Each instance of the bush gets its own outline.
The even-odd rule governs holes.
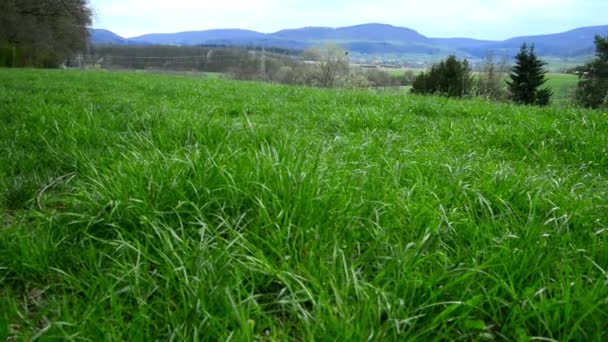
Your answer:
[[[362,72],[352,72],[339,80],[339,86],[343,88],[367,88],[372,86],[367,76]]]
[[[432,66],[431,70],[427,73],[423,72],[414,80],[411,92],[415,94],[438,94],[450,97],[463,97],[471,92],[473,82],[470,65],[466,59],[462,61],[458,60],[454,55],[450,55],[446,60]]]
[[[400,84],[403,86],[408,86],[412,85],[416,77],[415,73],[411,70],[408,70],[404,72],[404,73],[401,77]]]
[[[383,70],[377,69],[370,69],[365,71],[365,75],[371,86],[376,87],[380,87],[391,86],[393,85],[391,75],[387,72]]]
[[[292,68],[288,66],[282,66],[282,67],[278,69],[276,73],[273,76],[273,80],[280,83],[287,84],[292,84],[294,80],[294,73],[293,68]]]

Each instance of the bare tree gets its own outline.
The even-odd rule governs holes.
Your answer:
[[[339,46],[334,44],[328,44],[310,49],[305,52],[305,57],[310,60],[316,62],[316,71],[314,77],[320,87],[333,87],[340,78],[348,74],[349,68],[348,52]]]
[[[477,81],[476,88],[476,95],[495,100],[499,100],[506,99],[507,95],[504,79],[508,70],[508,60],[506,55],[502,57],[499,62],[494,61],[496,60],[494,53],[490,51],[486,56],[485,60],[482,66]]]

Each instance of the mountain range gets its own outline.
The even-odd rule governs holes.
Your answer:
[[[592,55],[594,50],[594,36],[598,34],[604,36],[608,35],[608,25],[600,26],[583,27],[560,33],[532,36],[516,37],[501,41],[479,40],[468,38],[435,38],[427,37],[412,29],[383,24],[365,24],[353,26],[336,28],[322,27],[308,27],[282,30],[274,33],[264,33],[240,29],[220,29],[171,33],[147,34],[135,37],[125,38],[105,29],[91,29],[91,44],[137,45],[174,45],[185,46],[208,45],[249,46],[264,46],[299,50],[323,43],[337,43],[352,52],[371,55],[378,54],[413,54],[432,55],[453,53],[469,57],[483,57],[490,51],[502,54],[514,55],[523,43],[534,44],[538,54],[542,56],[575,57]]]

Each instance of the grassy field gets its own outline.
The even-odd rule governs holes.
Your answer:
[[[166,75],[96,72],[0,70],[0,340],[60,339],[79,340],[463,340],[608,340],[608,117],[606,113],[566,108],[539,108],[365,91],[325,90]]]
[[[579,79],[577,75],[569,74],[550,73],[546,75],[547,81],[545,85],[553,90],[553,94],[552,103],[559,105],[565,105],[573,102],[573,98],[576,87],[578,83]]]

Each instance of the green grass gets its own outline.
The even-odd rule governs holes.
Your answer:
[[[544,67],[551,72],[560,73],[566,70],[580,66],[584,65],[594,59],[594,55],[590,54],[581,56],[564,58],[562,57],[558,57],[544,56],[540,58],[548,64]]]
[[[540,108],[366,91],[326,90],[152,74],[15,70],[0,71],[0,339],[133,340],[512,340],[525,341],[535,339],[605,341],[608,337],[608,117],[605,113],[567,108]]]
[[[561,105],[572,103],[575,90],[579,80],[578,76],[571,74],[550,73],[546,75],[547,81],[545,85],[553,90],[553,95],[552,102],[556,104]]]

